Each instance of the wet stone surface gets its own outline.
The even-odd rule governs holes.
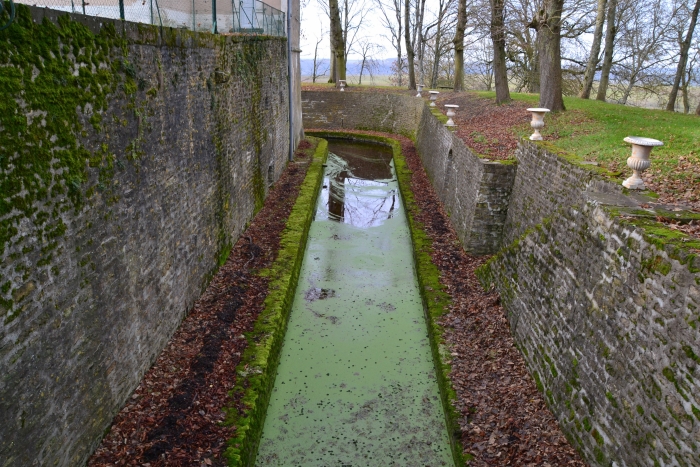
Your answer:
[[[453,465],[413,263],[409,232],[398,191],[389,150],[381,147],[332,142],[325,178],[309,240],[257,459],[257,466],[427,466]]]

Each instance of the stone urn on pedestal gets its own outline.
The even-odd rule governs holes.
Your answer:
[[[526,110],[532,113],[532,119],[530,124],[534,131],[534,133],[528,139],[535,141],[539,141],[544,140],[539,130],[544,127],[544,115],[551,110],[544,108],[529,108]]]
[[[645,189],[645,185],[641,177],[641,173],[650,167],[650,161],[649,156],[653,148],[657,146],[662,146],[664,142],[654,139],[635,136],[624,137],[625,142],[632,144],[632,154],[627,160],[628,167],[633,170],[633,175],[624,181],[622,185],[629,189],[641,190]]]
[[[417,91],[418,91],[416,96],[414,97],[422,97],[421,93],[424,87],[424,85],[422,84],[417,84]]]
[[[342,92],[344,92],[344,89],[346,85],[346,80],[339,80],[339,85],[341,93]]]
[[[439,93],[438,91],[429,91],[430,97],[430,101],[431,101],[430,105],[431,107],[435,107],[436,106],[435,102]]]
[[[456,109],[460,108],[459,107],[458,105],[453,105],[447,104],[444,106],[448,109],[447,110],[446,114],[448,118],[448,120],[445,124],[445,126],[452,127],[456,126],[455,125],[453,118],[456,114]]]

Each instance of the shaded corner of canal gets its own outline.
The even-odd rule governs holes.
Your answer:
[[[446,425],[433,363],[420,293],[414,270],[411,240],[394,170],[391,149],[382,145],[330,140],[328,160],[304,259],[256,462],[256,466],[454,466]]]

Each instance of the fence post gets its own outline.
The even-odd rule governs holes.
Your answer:
[[[212,31],[213,35],[218,33],[217,26],[216,4],[216,0],[212,0],[212,21],[213,19]]]
[[[119,0],[120,15],[120,19],[123,20],[125,20],[125,15],[124,0]]]

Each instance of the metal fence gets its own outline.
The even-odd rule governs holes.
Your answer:
[[[197,31],[207,31],[215,33],[242,33],[281,36],[286,36],[286,13],[258,0],[78,0],[15,0],[15,2],[57,10],[84,14],[92,16],[125,20],[135,22],[172,27],[186,28]]]

